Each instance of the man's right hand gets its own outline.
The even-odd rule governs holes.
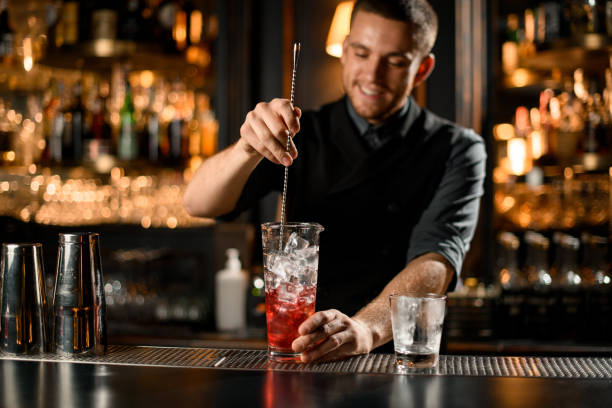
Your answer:
[[[248,113],[240,130],[241,136],[237,144],[249,154],[258,154],[277,164],[281,164],[289,167],[297,156],[297,150],[292,140],[290,144],[289,154],[286,150],[288,132],[294,136],[300,129],[299,119],[301,115],[301,109],[292,106],[288,99],[274,99],[268,103],[262,102],[258,103],[254,109]]]

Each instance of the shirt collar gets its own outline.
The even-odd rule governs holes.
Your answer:
[[[372,125],[365,119],[358,115],[348,97],[345,98],[345,99],[348,112],[352,122],[357,128],[360,135],[364,135],[369,128],[372,127],[377,131],[382,130],[382,134],[387,134],[394,131],[400,132],[403,121],[407,116],[412,98],[407,98],[405,104],[395,113],[383,123],[379,125]]]

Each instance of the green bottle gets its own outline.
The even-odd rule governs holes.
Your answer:
[[[132,160],[137,158],[138,152],[138,143],[136,133],[136,127],[134,117],[134,106],[132,101],[130,85],[128,81],[126,81],[126,87],[124,103],[120,111],[121,122],[118,152],[119,158],[123,160]]]

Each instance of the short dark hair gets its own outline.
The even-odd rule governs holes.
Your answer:
[[[413,27],[413,40],[415,44],[420,44],[419,48],[423,51],[425,55],[429,53],[433,47],[437,35],[438,25],[438,21],[437,14],[426,0],[357,0],[354,5],[351,16],[351,22],[358,11],[370,12],[389,19],[401,21],[407,23]]]

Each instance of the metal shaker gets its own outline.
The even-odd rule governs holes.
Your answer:
[[[15,243],[4,243],[2,247],[0,270],[0,319],[0,350],[13,354],[26,354],[41,353],[48,350],[49,342],[47,331],[46,300],[42,256],[42,245],[38,243],[19,244]]]
[[[53,300],[53,345],[57,353],[64,354],[76,354],[91,353],[104,350],[106,326],[105,304],[103,294],[99,247],[99,235],[95,233],[80,233],[59,233],[59,244],[54,295]]]

